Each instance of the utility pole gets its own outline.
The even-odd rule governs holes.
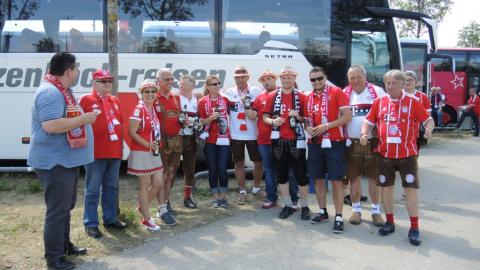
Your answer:
[[[114,79],[112,94],[116,96],[118,93],[118,49],[117,51],[118,45],[118,25],[117,0],[107,0],[107,19],[108,17],[107,24],[108,29],[107,32],[107,48],[109,59],[109,66],[110,72]]]

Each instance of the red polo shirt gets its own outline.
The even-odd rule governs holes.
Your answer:
[[[100,159],[115,158],[122,159],[123,139],[123,119],[118,97],[112,96],[108,97],[112,118],[116,119],[120,123],[114,126],[115,133],[119,139],[115,141],[111,141],[109,132],[107,126],[106,113],[103,108],[102,100],[99,95],[92,91],[91,93],[84,96],[80,99],[80,105],[86,113],[87,112],[100,111],[101,113],[97,116],[96,120],[92,125],[94,137],[94,159]]]
[[[340,109],[346,108],[350,108],[349,99],[344,92],[340,88],[330,85],[329,85],[327,101],[328,110],[327,118],[328,122],[332,122],[338,119],[340,115]],[[312,126],[317,126],[321,124],[322,110],[321,112],[320,106],[321,106],[323,97],[326,93],[325,91],[318,95],[312,91],[308,96],[307,95],[303,115],[308,118],[308,108],[310,101],[312,101],[312,105],[313,118],[314,122]],[[330,141],[340,141],[345,140],[345,135],[343,131],[343,126],[328,129],[329,137]],[[315,143],[320,144],[322,140],[317,140]],[[309,143],[312,143],[311,139],[309,139]],[[319,138],[323,138],[321,134]]]
[[[294,109],[294,95],[293,91],[289,94],[282,94],[281,101],[281,105],[280,116],[286,120],[281,127],[280,125],[280,139],[291,140],[296,140],[296,135],[294,129],[291,128],[289,122],[289,114],[290,110]],[[279,90],[278,91],[274,91],[268,94],[266,104],[263,110],[264,113],[268,113],[272,118],[273,114],[273,109],[276,97]],[[306,96],[302,92],[298,91],[300,106],[299,114],[302,115],[304,110]],[[272,129],[271,125],[269,129]]]
[[[162,129],[161,131],[163,135],[168,136],[174,136],[178,135],[181,128],[181,125],[179,121],[178,115],[181,110],[180,105],[180,96],[173,93],[169,91],[166,97],[157,92],[157,100],[154,106],[156,110],[158,118],[161,123]],[[161,116],[165,113],[165,117]]]
[[[385,157],[398,159],[418,155],[416,142],[418,131],[418,122],[424,123],[430,118],[429,114],[416,97],[403,93],[400,99],[391,99],[389,95],[385,95],[379,98],[375,99],[369,112],[365,119],[368,124],[372,126],[376,124],[378,130],[379,144],[375,150]],[[388,134],[393,134],[402,140],[398,143],[391,143],[387,142]],[[386,120],[391,118],[391,122]]]

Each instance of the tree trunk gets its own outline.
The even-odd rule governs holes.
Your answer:
[[[113,95],[118,95],[118,49],[117,51],[118,45],[118,23],[117,4],[117,0],[107,0],[107,14],[108,20],[107,25],[108,29],[107,34],[107,48],[109,59],[109,66],[110,72],[114,79],[113,87],[112,92]]]

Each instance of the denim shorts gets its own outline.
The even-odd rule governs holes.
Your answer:
[[[334,180],[343,181],[345,174],[346,169],[345,158],[345,150],[346,148],[345,141],[332,141],[332,148],[321,148],[321,144],[308,144],[308,168],[310,176],[314,179],[325,179],[325,176],[328,172],[328,180]]]

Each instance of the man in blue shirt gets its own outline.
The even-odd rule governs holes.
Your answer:
[[[74,85],[77,80],[79,72],[75,56],[68,53],[62,52],[54,55],[50,62],[50,69],[43,82],[36,92],[32,112],[32,128],[30,148],[27,164],[34,168],[42,184],[45,193],[46,213],[44,227],[44,234],[45,256],[48,267],[55,269],[75,269],[75,264],[65,259],[65,255],[86,255],[86,249],[77,247],[72,244],[69,237],[70,229],[70,211],[74,208],[76,200],[76,187],[80,166],[93,162],[93,134],[91,124],[96,121],[97,114],[93,112],[83,113],[75,100],[70,87]]]

